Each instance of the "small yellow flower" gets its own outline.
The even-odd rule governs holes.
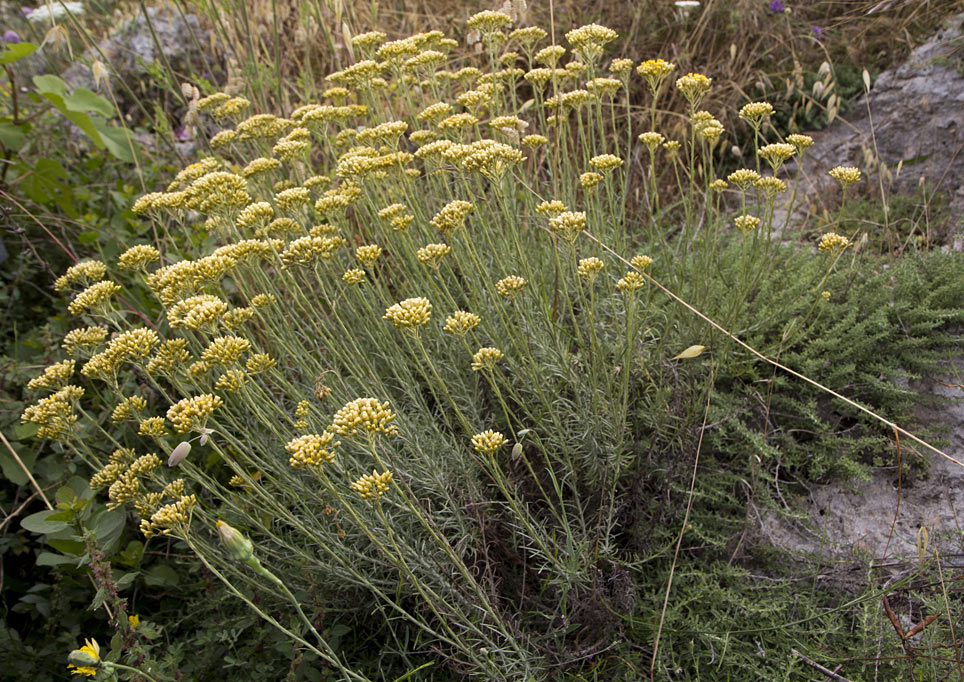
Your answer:
[[[365,245],[357,247],[356,252],[356,257],[363,266],[367,268],[371,268],[383,253],[382,248],[376,245]]]
[[[535,148],[546,145],[549,141],[548,138],[542,135],[534,134],[530,134],[522,138],[521,143],[523,147]]]
[[[105,308],[113,295],[121,290],[121,286],[109,281],[101,281],[90,286],[79,294],[68,306],[68,311],[73,315],[79,315],[86,311],[98,312]]]
[[[786,161],[793,157],[796,153],[797,149],[794,145],[787,143],[775,143],[766,145],[758,150],[758,155],[769,163],[774,172]]]
[[[799,134],[792,134],[787,137],[787,142],[793,145],[797,150],[798,154],[801,154],[813,146],[814,142],[810,136]]]
[[[365,271],[361,269],[356,268],[345,271],[342,276],[342,280],[346,283],[350,285],[358,284],[364,281],[366,277]]]
[[[590,257],[579,260],[577,270],[580,277],[592,284],[604,267],[604,262],[600,259],[596,257]]]
[[[214,410],[223,405],[223,400],[218,396],[211,394],[203,394],[195,397],[183,399],[171,407],[167,413],[167,418],[174,426],[177,433],[183,434],[193,430],[204,430],[207,421],[213,414]]]
[[[676,85],[687,101],[692,109],[696,108],[712,84],[712,79],[702,74],[694,73],[691,72],[676,81]]]
[[[830,170],[829,173],[834,179],[838,181],[845,190],[851,185],[859,181],[862,176],[861,172],[855,167],[845,167],[839,166]]]
[[[393,477],[391,472],[387,471],[379,475],[376,470],[372,470],[372,474],[363,476],[350,485],[353,490],[358,493],[362,499],[377,499],[387,492]]]
[[[586,229],[587,225],[587,218],[585,212],[578,212],[564,211],[549,220],[549,230],[552,232],[561,236],[568,241],[574,242],[580,232]]]
[[[428,299],[420,297],[406,299],[393,305],[387,309],[383,319],[390,321],[398,328],[409,329],[416,329],[428,323],[431,314],[432,306]]]
[[[676,69],[675,64],[667,62],[661,58],[647,60],[641,63],[636,69],[638,74],[642,75],[645,79],[654,97],[659,89],[664,79]]]
[[[118,259],[118,266],[123,270],[143,269],[147,264],[160,259],[160,254],[155,247],[148,245],[137,245],[126,250]]]
[[[598,171],[607,174],[623,165],[623,160],[616,156],[611,154],[596,155],[590,159],[590,164]]]
[[[616,288],[624,293],[630,294],[641,288],[645,285],[645,279],[638,272],[632,271],[628,271],[624,277],[617,281]]]
[[[478,326],[481,320],[479,316],[470,312],[459,310],[447,318],[443,330],[448,333],[459,336],[463,336],[473,329]]]
[[[523,290],[528,283],[524,278],[516,275],[510,275],[497,282],[496,287],[497,293],[504,298],[513,299]]]
[[[473,371],[480,371],[484,369],[492,371],[496,364],[504,358],[504,354],[499,349],[492,347],[482,347],[474,355],[472,360],[471,367]]]
[[[80,675],[90,677],[96,676],[101,661],[100,655],[100,647],[95,639],[85,639],[85,645],[79,649],[72,651],[68,657],[68,670],[74,675]]]
[[[752,102],[745,105],[740,109],[739,114],[740,118],[747,122],[753,129],[759,129],[764,120],[765,120],[774,114],[774,108],[769,102]]]
[[[289,463],[294,468],[310,468],[319,467],[324,463],[330,463],[334,461],[336,448],[340,446],[340,441],[335,441],[335,433],[326,430],[321,434],[306,434],[287,442],[286,449],[290,456]]]
[[[664,136],[657,132],[652,131],[641,133],[638,137],[638,139],[645,144],[650,154],[654,154],[656,150],[665,140]]]
[[[390,408],[388,402],[380,402],[374,398],[359,398],[346,404],[334,414],[331,430],[342,437],[356,437],[363,436],[371,438],[378,434],[394,437],[398,435],[398,427],[391,423],[396,419],[396,415]]]
[[[137,628],[140,624],[140,620],[139,615],[133,614],[128,616],[128,621],[131,628]]]
[[[491,455],[498,451],[503,446],[509,442],[502,433],[489,429],[473,436],[471,440],[473,446],[476,451],[484,454]]]
[[[580,184],[588,193],[592,193],[596,186],[603,180],[603,176],[598,173],[592,172],[587,172],[580,175]]]
[[[827,252],[834,254],[838,253],[849,247],[851,243],[849,239],[833,232],[829,232],[822,235],[818,244],[819,251]]]
[[[725,180],[721,179],[717,179],[710,183],[710,189],[717,192],[721,192],[727,188],[728,184]]]
[[[758,227],[761,221],[757,217],[749,215],[742,215],[734,218],[734,223],[741,233],[745,234]]]
[[[787,190],[787,186],[785,182],[775,177],[764,177],[754,182],[754,187],[758,188],[766,195],[768,199],[772,199],[777,194]]]

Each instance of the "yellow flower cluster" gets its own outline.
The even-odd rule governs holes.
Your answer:
[[[353,268],[344,272],[341,279],[346,283],[350,285],[358,284],[364,281],[366,277],[366,273],[363,269]]]
[[[247,339],[235,336],[227,336],[214,338],[202,353],[201,360],[210,366],[229,366],[239,361],[242,355],[252,347]]]
[[[637,272],[633,271],[628,271],[624,277],[617,281],[617,289],[626,294],[630,294],[645,286],[645,280],[643,276]]]
[[[734,223],[741,232],[745,234],[758,227],[761,221],[758,217],[747,215],[741,215],[734,218]]]
[[[850,240],[843,236],[833,232],[829,232],[822,235],[819,241],[818,246],[819,250],[824,252],[837,253],[844,250],[851,245]]]
[[[774,108],[769,102],[751,102],[743,106],[739,111],[740,118],[745,121],[757,131],[765,120],[774,114]]]
[[[652,258],[646,255],[636,255],[630,260],[630,264],[635,268],[642,271],[649,267],[653,262]]]
[[[157,416],[145,419],[139,422],[138,434],[156,438],[160,438],[169,434],[165,427],[166,421],[164,417]]]
[[[143,269],[150,263],[160,259],[160,253],[155,247],[148,245],[137,245],[126,250],[118,259],[118,266],[123,270],[128,270]]]
[[[387,309],[383,319],[390,321],[398,328],[409,329],[416,329],[428,323],[431,314],[432,306],[428,299],[420,297],[406,299],[393,305]]]
[[[613,30],[597,24],[590,24],[570,31],[565,34],[566,39],[572,46],[575,53],[587,64],[595,62],[602,54],[605,45],[617,38],[618,34]]]
[[[360,437],[372,438],[378,434],[393,436],[398,436],[398,427],[391,423],[396,419],[396,415],[391,410],[388,402],[380,402],[374,398],[359,398],[346,404],[334,414],[331,429],[337,434],[344,437]]]
[[[596,155],[590,159],[590,163],[596,170],[607,174],[623,165],[623,160],[616,156],[611,154]]]
[[[118,424],[128,421],[139,421],[139,413],[147,408],[147,402],[143,397],[135,395],[124,399],[117,405],[113,411],[111,416],[113,423]]]
[[[511,275],[499,280],[496,284],[496,289],[498,294],[504,298],[513,299],[525,288],[528,283],[526,279],[516,275]]]
[[[47,367],[41,375],[30,380],[27,385],[28,390],[43,390],[56,391],[66,386],[75,369],[75,360],[66,360]]]
[[[54,284],[55,290],[60,293],[65,293],[73,284],[80,284],[87,286],[104,278],[106,274],[106,267],[104,263],[100,261],[92,260],[90,261],[82,261],[68,268],[64,275],[57,279]]]
[[[692,109],[696,108],[712,84],[712,79],[702,74],[694,73],[691,72],[676,81],[676,87],[687,101]]]
[[[181,365],[189,360],[191,356],[187,348],[188,343],[186,339],[180,338],[168,340],[161,344],[155,355],[149,362],[147,366],[148,373],[152,375],[159,375],[172,376]]]
[[[798,153],[801,154],[808,149],[813,146],[814,142],[810,136],[799,134],[792,134],[787,136],[787,142],[791,144],[796,148]]]
[[[335,440],[335,434],[330,431],[326,430],[321,434],[306,434],[289,441],[286,446],[286,450],[290,456],[289,463],[294,468],[309,468],[318,467],[325,463],[331,463],[335,456],[335,450],[341,443]]]
[[[380,257],[383,252],[382,248],[373,244],[371,245],[365,245],[357,247],[355,255],[358,261],[365,267],[370,269]]]
[[[600,259],[596,257],[587,257],[579,261],[577,267],[577,271],[580,277],[586,280],[591,284],[602,270],[604,266],[604,262]]]
[[[458,336],[463,336],[480,324],[480,317],[474,313],[458,310],[446,319],[443,331]]]
[[[587,172],[580,175],[580,184],[587,192],[591,193],[599,183],[603,181],[603,176],[598,173],[592,172]]]
[[[777,194],[787,190],[787,186],[785,182],[775,177],[763,177],[754,182],[754,187],[762,191],[769,201]]]
[[[555,234],[559,235],[568,241],[574,242],[580,232],[586,229],[587,223],[586,213],[582,212],[565,211],[549,219],[549,230]]]
[[[215,384],[215,388],[230,393],[235,393],[248,383],[248,376],[243,370],[237,369],[229,369],[217,378]]]
[[[360,495],[361,499],[377,499],[387,492],[393,477],[391,472],[387,471],[379,475],[376,470],[372,470],[372,474],[363,476],[351,484],[351,488]]]
[[[100,345],[106,340],[108,333],[106,328],[98,326],[94,326],[84,328],[71,330],[65,336],[61,344],[68,356],[72,356],[81,348],[94,347]]]
[[[209,294],[201,294],[179,301],[168,310],[167,315],[168,321],[172,329],[183,328],[193,330],[198,330],[206,328],[213,328],[227,311],[228,307],[224,301],[216,296]]]
[[[744,191],[760,179],[760,175],[756,171],[748,169],[741,169],[731,173],[727,176],[727,180],[731,183],[737,186],[743,191]]]
[[[793,157],[796,153],[797,149],[794,145],[787,143],[772,143],[764,146],[758,150],[758,155],[769,163],[774,172],[786,161]]]
[[[502,433],[489,429],[473,436],[471,440],[474,449],[478,452],[488,455],[492,455],[509,442]]]
[[[437,269],[442,258],[451,252],[451,247],[443,243],[432,243],[418,249],[416,253],[417,260],[422,263]]]
[[[188,525],[197,502],[196,495],[183,496],[176,502],[161,507],[151,516],[150,520],[141,520],[140,529],[145,537],[150,537],[158,533],[167,534],[173,531],[183,530]]]
[[[109,281],[101,281],[90,286],[80,293],[77,296],[68,306],[68,311],[73,315],[79,315],[86,311],[97,312],[104,308],[111,297],[122,288],[118,285]]]
[[[21,417],[22,423],[31,423],[39,426],[37,438],[65,441],[70,437],[73,425],[77,420],[77,416],[74,412],[73,405],[84,395],[84,390],[78,386],[68,385],[51,395],[40,400],[35,404],[27,407]]]
[[[855,167],[846,167],[838,166],[829,171],[830,176],[839,182],[844,189],[859,181],[862,176],[860,171]]]
[[[496,364],[504,358],[504,354],[499,349],[492,347],[482,347],[473,356],[471,366],[472,371],[494,370]]]
[[[660,58],[643,61],[636,69],[637,73],[643,76],[647,82],[652,94],[655,96],[665,78],[671,74],[676,68],[675,64],[667,62]]]
[[[204,429],[207,421],[213,414],[214,410],[222,406],[224,401],[218,396],[213,394],[204,394],[190,398],[182,399],[170,408],[167,413],[167,418],[173,425],[178,434],[183,434],[193,430],[200,431]]]

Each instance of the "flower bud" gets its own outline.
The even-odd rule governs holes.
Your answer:
[[[168,460],[168,466],[172,467],[177,465],[189,455],[192,446],[187,440],[177,445],[171,453]]]
[[[223,545],[233,559],[243,562],[249,562],[253,557],[253,543],[239,531],[223,521],[219,520],[216,524],[221,541]]]
[[[86,651],[83,649],[78,649],[70,652],[68,656],[68,663],[78,667],[96,667],[100,663],[99,658]]]

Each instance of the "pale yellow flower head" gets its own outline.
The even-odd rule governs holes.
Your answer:
[[[738,187],[743,191],[760,179],[760,175],[756,171],[749,169],[741,169],[731,173],[727,178],[728,181]]]
[[[380,402],[374,398],[359,398],[348,403],[335,413],[331,429],[334,433],[343,437],[353,438],[362,437],[371,439],[380,434],[393,437],[398,435],[398,427],[392,423],[396,419],[396,415],[390,408],[388,402]]]
[[[391,321],[396,328],[409,329],[417,329],[429,322],[432,306],[428,299],[420,297],[406,299],[393,305],[387,309],[383,319]]]
[[[604,262],[600,259],[596,257],[589,257],[579,260],[577,267],[577,271],[580,277],[592,284],[598,275],[604,269]]]
[[[335,440],[335,434],[331,431],[326,430],[321,434],[306,434],[289,441],[286,446],[286,450],[290,456],[289,463],[294,468],[314,468],[319,467],[324,463],[330,463],[334,461],[336,448],[340,446],[340,441]]]
[[[442,258],[451,252],[451,247],[443,243],[433,243],[420,248],[416,252],[417,259],[422,263],[430,266],[434,268],[438,267]]]
[[[492,347],[482,347],[473,356],[471,366],[472,371],[494,370],[496,364],[504,358],[504,354],[499,349]]]
[[[642,275],[635,271],[628,271],[624,277],[617,281],[617,289],[626,294],[630,294],[645,286],[645,280]]]
[[[734,218],[734,225],[744,234],[748,233],[759,226],[761,221],[758,217],[747,215],[741,215]]]
[[[496,284],[496,289],[498,294],[504,298],[513,299],[523,290],[528,283],[524,278],[516,275],[511,275],[499,280]]]
[[[851,244],[850,240],[843,236],[833,232],[829,232],[822,235],[818,244],[818,249],[823,252],[834,254],[838,253],[849,247]]]
[[[68,311],[73,315],[80,315],[87,311],[94,312],[104,312],[113,296],[121,290],[121,286],[109,281],[102,281],[94,284],[78,294],[76,298],[68,305]]]
[[[596,155],[590,159],[590,165],[598,171],[607,174],[623,165],[623,160],[616,156],[611,154]]]
[[[712,84],[712,79],[702,74],[692,72],[676,80],[676,86],[690,105],[691,109],[698,107],[700,102]]]
[[[661,58],[643,61],[636,69],[638,74],[642,75],[645,79],[653,95],[656,95],[662,83],[676,68],[675,64],[667,62]]]
[[[118,259],[118,266],[123,270],[143,269],[148,264],[160,259],[160,254],[155,247],[148,245],[137,245],[126,250]]]
[[[366,273],[364,270],[357,268],[352,268],[343,273],[342,280],[347,284],[352,285],[359,284],[364,281],[366,277]]]
[[[474,449],[483,454],[492,455],[509,442],[502,433],[489,429],[473,436],[471,440]]]
[[[838,166],[829,171],[830,176],[839,182],[842,187],[846,189],[851,185],[861,180],[861,172],[855,167],[846,167]]]
[[[478,326],[481,320],[479,316],[470,312],[458,310],[446,319],[443,331],[458,336],[463,336],[473,329]]]
[[[64,275],[57,279],[54,284],[54,289],[60,293],[64,293],[69,289],[71,285],[78,284],[86,286],[103,279],[106,274],[106,266],[103,262],[94,260],[80,262],[68,268]]]
[[[774,108],[769,102],[751,102],[743,106],[739,112],[739,116],[757,131],[760,128],[764,121],[774,114]]]
[[[380,474],[374,469],[370,475],[366,474],[351,484],[351,488],[360,495],[362,499],[377,499],[387,492],[393,477],[392,472],[386,471]]]
[[[638,138],[647,148],[650,154],[654,154],[656,150],[665,140],[664,136],[657,132],[654,131],[650,131],[639,134]]]
[[[173,425],[178,434],[182,434],[192,431],[202,431],[205,427],[208,420],[213,414],[215,410],[223,405],[223,401],[219,396],[212,394],[204,394],[190,398],[186,398],[171,406],[167,413],[167,418]]]

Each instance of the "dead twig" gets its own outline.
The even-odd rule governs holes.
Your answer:
[[[850,682],[850,680],[827,668],[815,662],[795,649],[791,649],[791,653],[799,658],[803,662],[814,669],[826,675],[828,679],[835,680],[839,682]]]

